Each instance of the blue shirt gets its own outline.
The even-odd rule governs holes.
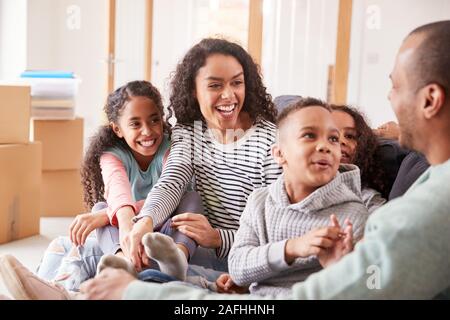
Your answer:
[[[162,172],[164,156],[170,147],[170,141],[168,136],[164,135],[163,139],[153,159],[146,170],[141,170],[130,149],[121,146],[117,146],[109,149],[106,152],[110,153],[120,159],[124,166],[131,186],[131,193],[134,201],[139,201],[145,199],[150,191],[157,182]]]

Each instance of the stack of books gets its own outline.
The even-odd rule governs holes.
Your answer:
[[[31,118],[37,120],[71,120],[75,119],[76,97],[80,80],[75,76],[73,72],[46,70],[31,70],[23,72],[20,76],[21,81],[31,86]]]

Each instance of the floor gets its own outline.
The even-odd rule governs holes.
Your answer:
[[[0,245],[0,255],[7,254],[13,255],[27,267],[34,271],[38,265],[42,257],[44,252],[51,240],[59,236],[68,234],[68,229],[73,218],[41,218],[40,225],[41,234],[39,235]],[[9,295],[1,280],[0,281],[0,294],[4,294]]]

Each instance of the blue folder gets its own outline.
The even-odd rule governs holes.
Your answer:
[[[23,72],[22,72],[20,76],[22,78],[75,78],[74,73],[74,72],[63,71],[55,70],[28,70]]]

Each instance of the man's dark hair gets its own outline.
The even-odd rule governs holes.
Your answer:
[[[434,83],[440,85],[444,90],[446,94],[450,94],[450,20],[445,20],[424,25],[415,29],[408,36],[418,35],[422,35],[424,38],[418,47],[415,54],[414,61],[414,68],[415,72],[414,79],[417,90],[429,84]]]

